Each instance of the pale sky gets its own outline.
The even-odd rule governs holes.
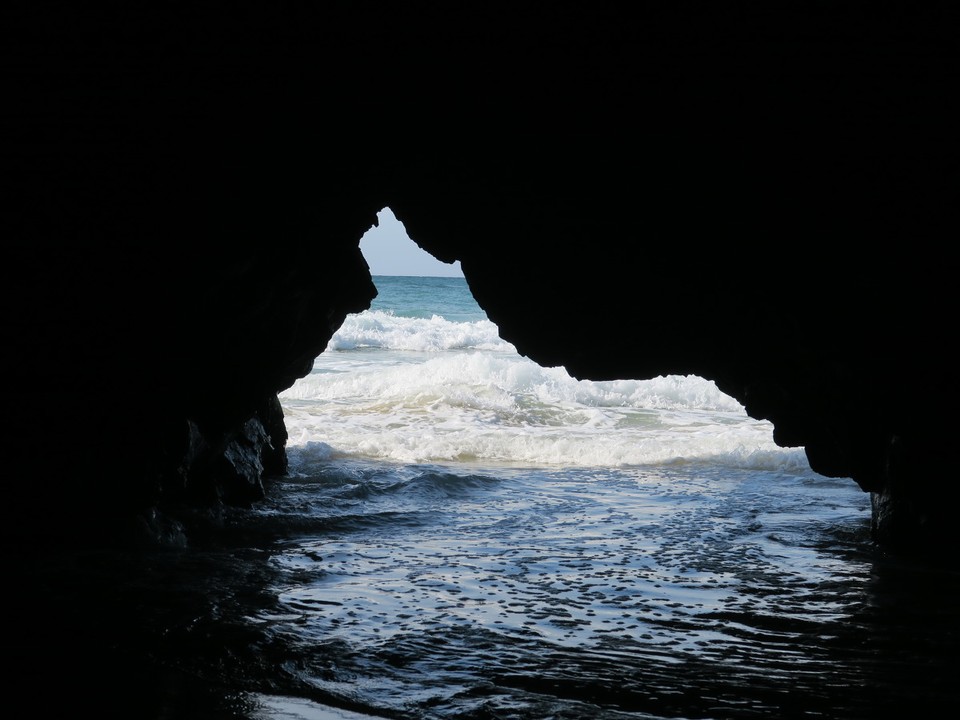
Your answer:
[[[360,240],[360,249],[369,266],[371,275],[455,277],[463,277],[459,261],[452,264],[443,263],[419,247],[408,236],[402,223],[398,221],[389,208],[385,208],[378,213],[379,225],[370,229]]]

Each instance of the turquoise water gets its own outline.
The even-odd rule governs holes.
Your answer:
[[[450,322],[459,323],[486,320],[486,314],[475,301],[464,278],[450,277],[428,277],[376,276],[374,279],[379,295],[374,299],[371,310],[380,311],[402,318],[430,318],[437,314]]]

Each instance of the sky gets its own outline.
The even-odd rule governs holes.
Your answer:
[[[371,275],[463,277],[459,261],[452,264],[443,263],[419,247],[408,236],[402,223],[397,219],[389,208],[385,208],[378,213],[378,226],[372,228],[361,238],[360,249],[369,266]]]

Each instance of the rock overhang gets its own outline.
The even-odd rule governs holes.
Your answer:
[[[416,242],[443,261],[459,260],[476,299],[518,350],[544,365],[564,365],[576,378],[605,379],[693,373],[712,379],[757,417],[772,420],[778,443],[804,447],[816,471],[851,479],[904,509],[906,535],[929,532],[941,543],[957,489],[944,453],[947,430],[931,420],[956,397],[950,387],[923,385],[951,375],[952,364],[932,331],[952,306],[950,268],[939,249],[949,236],[957,144],[947,132],[950,47],[941,28],[907,24],[881,38],[851,24],[785,26],[786,16],[759,13],[740,25],[655,11],[641,26],[600,10],[565,8],[545,17],[485,10],[445,40],[417,17],[357,16],[342,8],[321,16],[199,14],[196,34],[183,41],[174,16],[154,25],[131,15],[84,26],[88,43],[65,43],[41,57],[32,53],[68,36],[70,24],[42,18],[38,32],[21,37],[18,87],[29,87],[3,153],[14,176],[8,292],[20,342],[10,372],[24,383],[16,439],[24,469],[49,461],[66,481],[65,508],[88,497],[109,513],[152,502],[163,481],[132,479],[146,465],[180,481],[193,426],[218,453],[234,443],[253,414],[268,417],[272,397],[302,376],[347,313],[365,309],[375,292],[357,246],[379,209],[390,205]],[[117,408],[143,357],[157,357],[156,404],[149,408]],[[34,432],[56,402],[70,407],[62,454]],[[64,383],[59,357],[81,348]],[[21,501],[35,504],[38,492],[25,481]],[[548,322],[538,311],[546,301],[557,311]]]

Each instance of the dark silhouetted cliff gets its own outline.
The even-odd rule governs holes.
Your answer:
[[[888,543],[950,544],[958,491],[944,410],[956,406],[953,353],[957,181],[955,17],[934,5],[882,16],[868,3],[634,4],[630,13],[601,4],[532,3],[515,6],[397,3],[387,9],[355,3],[202,5],[54,9],[16,2],[6,23],[3,76],[5,378],[14,391],[6,412],[6,532],[12,537],[38,524],[96,540],[122,538],[132,525],[158,535],[185,509],[256,501],[264,476],[284,471],[285,430],[275,396],[305,374],[347,314],[367,308],[376,291],[357,245],[381,208],[390,206],[416,242],[442,260],[459,260],[475,297],[509,342],[542,365],[563,365],[579,379],[643,378],[676,373],[701,374],[775,426],[778,444],[804,447],[816,472],[851,479],[875,496],[876,538]],[[133,405],[126,396],[147,363],[154,406]],[[536,311],[546,300],[559,311],[548,322]],[[639,325],[634,339],[623,342],[625,317]]]

